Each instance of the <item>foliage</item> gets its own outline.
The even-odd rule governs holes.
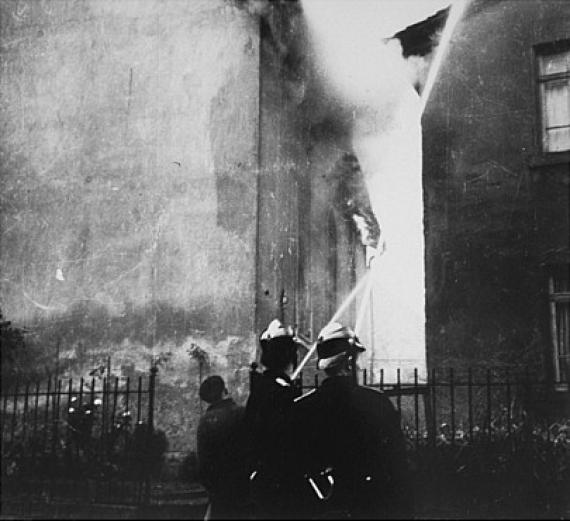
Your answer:
[[[191,451],[184,458],[180,467],[179,478],[181,481],[189,483],[194,483],[198,481],[198,476],[197,471],[198,465],[196,452]]]
[[[24,338],[22,329],[13,327],[10,321],[5,320],[0,309],[0,341],[2,360],[2,364],[14,364],[17,352],[24,348]]]
[[[0,350],[2,385],[2,389],[7,389],[18,381],[30,381],[39,379],[48,374],[52,368],[53,361],[47,353],[45,347],[37,344],[33,331],[25,328],[14,326],[11,321],[5,319],[0,308]]]
[[[18,372],[19,361],[25,353],[25,348],[24,331],[20,328],[14,327],[10,321],[5,320],[0,309],[0,351],[2,374],[2,379],[3,385],[7,385],[12,378],[13,374]]]
[[[102,428],[101,400],[96,399],[80,405],[74,396],[67,411],[67,421],[57,420],[51,423],[44,423],[27,434],[21,431],[15,433],[14,442],[2,444],[2,477],[51,479],[58,478],[86,478],[143,480],[145,476],[158,476],[161,468],[168,445],[165,433],[154,428],[150,433],[146,422],[140,421],[133,425],[130,411],[126,410],[118,414],[114,422],[106,428]],[[39,410],[38,417],[43,418],[43,411]]]
[[[421,510],[438,509],[436,502],[449,508],[476,515],[551,516],[566,512],[570,506],[567,493],[570,488],[570,419],[551,424],[548,428],[534,425],[527,419],[508,426],[504,423],[495,422],[489,431],[474,425],[472,436],[461,429],[456,430],[454,436],[449,425],[442,423],[435,439],[430,439],[426,432],[422,433],[418,444],[415,430],[406,430],[411,468],[417,496],[416,504]]]
[[[193,342],[188,350],[190,357],[196,360],[201,365],[209,365],[209,357],[207,351],[202,348],[198,345]]]

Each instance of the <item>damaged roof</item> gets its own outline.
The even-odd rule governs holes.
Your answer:
[[[451,7],[447,7],[438,11],[433,15],[424,20],[411,25],[395,34],[393,37],[399,39],[401,43],[403,51],[403,57],[413,56],[424,56],[430,53],[437,44],[438,40],[437,36],[443,29]]]

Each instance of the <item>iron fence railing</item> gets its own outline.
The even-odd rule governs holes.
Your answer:
[[[3,391],[1,423],[3,497],[18,495],[38,495],[48,499],[66,497],[86,500],[137,504],[147,502],[150,496],[151,477],[158,462],[153,459],[153,445],[157,444],[154,428],[154,409],[156,368],[152,368],[148,376],[135,378],[97,378],[73,380],[50,379],[44,384],[29,382],[15,384],[13,388]]]
[[[459,439],[475,439],[483,436],[490,437],[498,433],[512,434],[522,425],[541,425],[545,427],[545,434],[549,440],[550,432],[547,426],[557,420],[555,411],[546,406],[551,393],[564,384],[541,380],[529,372],[512,374],[507,370],[500,372],[489,369],[481,371],[467,369],[459,373],[452,368],[444,370],[432,369],[421,379],[417,368],[404,382],[399,368],[395,372],[396,377],[393,382],[386,379],[383,368],[377,371],[375,380],[371,381],[368,369],[361,369],[356,376],[358,382],[362,385],[380,390],[390,397],[400,415],[402,426],[417,446],[423,440],[434,444],[440,435],[453,443]],[[301,372],[295,383],[302,392],[317,388],[322,380],[324,375],[315,374],[309,379]]]
[[[528,372],[517,374],[506,372],[445,369],[421,374],[416,370],[404,377],[396,370],[394,379],[388,379],[382,369],[371,374],[362,369],[356,376],[361,384],[381,390],[389,396],[399,413],[408,446],[419,511],[439,511],[452,505],[478,513],[497,512],[497,505],[514,504],[509,513],[516,516],[515,507],[528,508],[540,506],[554,513],[564,508],[565,489],[570,483],[570,424],[567,417],[555,417],[547,405],[558,385],[539,380]],[[135,378],[99,378],[72,380],[51,379],[44,383],[23,382],[3,391],[1,398],[2,480],[2,499],[40,496],[44,499],[71,499],[75,501],[129,504],[151,503],[151,483],[158,474],[166,441],[154,424],[156,371],[154,367],[149,374]],[[295,383],[303,391],[320,386],[323,376],[305,371]]]
[[[450,511],[454,515],[494,516],[498,515],[550,517],[570,511],[570,502],[567,492],[570,488],[570,411],[551,406],[554,398],[560,398],[560,391],[564,384],[539,379],[528,371],[516,374],[503,370],[439,370],[433,369],[421,378],[417,369],[404,380],[399,369],[393,382],[386,380],[383,370],[377,371],[373,381],[366,370],[360,370],[355,376],[360,384],[383,391],[392,401],[399,414],[407,445],[417,514]],[[323,375],[313,374],[309,378],[301,374],[295,384],[304,392],[319,387]]]

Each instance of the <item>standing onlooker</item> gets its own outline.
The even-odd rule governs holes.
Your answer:
[[[200,420],[197,433],[198,476],[200,481],[208,491],[210,501],[205,519],[241,519],[249,517],[248,471],[247,462],[247,442],[243,418],[244,408],[237,405],[229,395],[223,379],[218,375],[208,377],[200,386],[199,394],[201,399],[210,404],[207,410]]]
[[[327,377],[318,389],[296,400],[292,421],[299,426],[297,444],[297,466],[305,475],[314,492],[305,512],[305,516],[344,518],[381,518],[406,517],[412,515],[412,500],[408,478],[404,439],[400,427],[398,414],[388,397],[381,392],[358,385],[353,372],[358,354],[365,350],[352,330],[337,323],[331,323],[322,330],[317,340],[318,368],[325,371]]]

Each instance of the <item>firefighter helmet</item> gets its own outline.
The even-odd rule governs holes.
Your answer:
[[[296,364],[296,353],[298,344],[292,327],[283,325],[278,319],[274,319],[262,333],[259,338],[262,352],[260,362],[267,368],[282,371],[290,364]]]
[[[354,332],[350,327],[342,325],[336,322],[331,322],[324,327],[319,334],[317,342],[318,368],[322,370],[326,369],[345,356],[365,351],[365,349]]]
[[[260,342],[268,341],[276,338],[283,337],[293,337],[294,333],[293,329],[289,326],[285,326],[277,319],[273,319],[270,323],[266,329],[262,333],[260,337]]]

